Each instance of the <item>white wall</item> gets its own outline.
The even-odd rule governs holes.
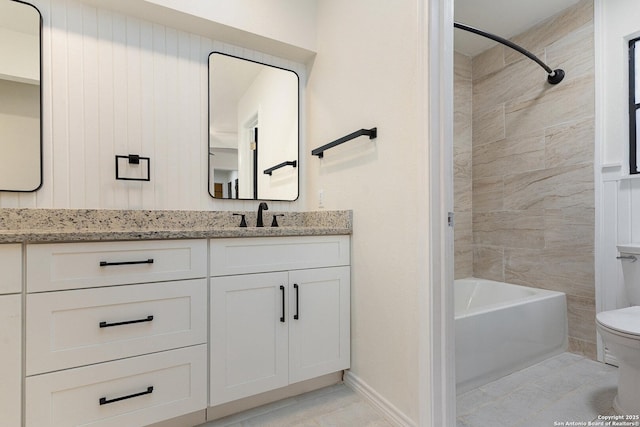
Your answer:
[[[306,62],[313,57],[315,50],[315,9],[317,0],[205,0],[80,0],[86,3],[107,9],[118,11],[137,18],[149,20],[178,29],[231,44],[247,47],[291,60]]]
[[[242,129],[248,119],[258,115],[258,186],[258,197],[267,200],[273,199],[292,200],[296,199],[298,195],[298,187],[297,183],[298,169],[288,166],[273,172],[271,176],[264,174],[264,170],[281,163],[298,159],[298,77],[293,73],[270,67],[265,67],[257,76],[238,104],[238,129]],[[241,146],[239,150],[239,156],[253,156],[253,152]],[[244,159],[240,161],[249,164],[250,160]],[[247,141],[242,140],[239,144],[246,145]],[[242,167],[245,172],[249,172],[246,167]]]
[[[354,209],[354,229],[352,240],[352,374],[389,402],[413,424],[418,420],[419,405],[429,405],[418,401],[418,294],[419,270],[428,260],[418,258],[418,230],[427,226],[430,212],[418,212],[416,200],[427,197],[426,190],[419,185],[419,175],[429,166],[419,163],[421,149],[427,146],[420,139],[420,126],[428,117],[415,117],[420,108],[418,65],[418,29],[418,2],[391,2],[383,0],[324,0],[318,3],[318,54],[309,73],[308,98],[309,127],[307,132],[310,150],[362,128],[378,127],[378,139],[359,138],[327,151],[322,160],[306,152],[308,166],[307,209],[318,209],[318,193],[323,190],[325,209]]]
[[[232,27],[287,43],[296,45],[315,52],[316,41],[315,22],[316,0],[230,0],[145,0],[144,1],[200,17]]]
[[[38,13],[33,7],[16,2],[2,2],[0,6],[0,53],[0,78],[26,83],[39,84],[40,77],[39,54],[39,41],[40,17]]]
[[[596,109],[596,137],[598,148],[596,155],[596,308],[598,312],[628,306],[622,273],[621,262],[617,260],[617,244],[640,241],[640,180],[637,176],[629,177],[628,162],[629,126],[628,113],[628,40],[640,36],[640,3],[635,0],[595,0],[596,26],[596,76],[597,80]],[[614,363],[604,348],[599,338],[598,359]]]
[[[42,188],[38,192],[21,194],[0,192],[0,207],[131,209],[181,209],[254,210],[256,202],[214,201],[207,192],[207,59],[210,52],[215,50],[294,70],[300,75],[303,89],[306,74],[304,65],[246,49],[228,45],[200,36],[94,7],[76,0],[33,0],[43,15],[43,134],[44,172]],[[115,154],[138,154],[151,157],[151,182],[115,181]],[[284,203],[269,206],[278,210],[301,210],[302,202]]]
[[[37,36],[10,30],[5,28],[0,28],[0,52],[4,52],[0,59],[0,78],[4,78],[25,83],[39,84],[39,41]]]
[[[40,111],[38,107],[40,94],[40,86],[0,79],[0,128],[1,132],[0,143],[2,150],[0,157],[0,189],[5,189],[29,191],[38,187],[40,183],[40,171],[39,164],[36,160],[40,157],[39,141],[40,137],[39,129],[40,121],[39,117]]]
[[[602,123],[603,129],[602,164],[608,164],[617,163],[622,164],[628,173],[628,69],[627,65],[628,49],[628,40],[634,37],[640,36],[640,3],[636,0],[605,0],[600,2],[602,7],[601,32],[602,41],[601,52],[603,65],[602,92],[603,111]]]

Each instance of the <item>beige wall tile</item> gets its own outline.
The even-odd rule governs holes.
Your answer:
[[[569,294],[567,294],[567,299],[569,331],[569,335],[574,338],[589,342],[596,343],[595,316],[595,299],[580,297]]]
[[[484,245],[477,245],[473,244],[473,276],[479,278],[504,282],[504,274],[503,261],[504,249],[500,247],[495,247]]]
[[[597,360],[597,347],[596,343],[577,339],[570,336],[569,341],[568,351],[573,353],[582,355],[589,358],[593,360]]]
[[[471,212],[472,208],[472,198],[471,159],[471,154],[467,151],[463,151],[454,156],[454,212],[465,211]]]
[[[545,210],[544,215],[544,231],[545,248],[550,249],[565,249],[570,251],[578,248],[582,251],[588,251],[589,254],[593,254],[595,222],[595,209],[592,207],[582,207],[580,208],[550,209]]]
[[[460,54],[456,54],[454,64],[456,71],[454,82],[454,146],[471,148],[472,140],[472,106],[471,102],[472,92],[472,85],[470,77],[471,71],[471,59]]]
[[[466,149],[471,156],[472,142],[471,112],[462,111],[454,111],[454,147],[461,149]]]
[[[473,180],[472,200],[473,212],[479,212],[499,211],[503,210],[503,200],[504,180],[502,176],[496,176],[498,177],[481,178],[477,178]]]
[[[499,175],[504,175],[515,169],[522,172],[527,171],[536,170],[544,168],[545,145],[544,132],[541,130],[535,134],[530,136],[515,138],[507,138],[487,144],[473,146],[473,175],[474,179],[489,177]]]
[[[546,82],[546,74],[538,65],[523,56],[523,59],[482,78],[473,80],[473,102],[474,114],[484,111],[494,106],[516,98],[520,98],[528,94],[532,93],[535,95],[526,97],[526,99],[530,99],[549,85]]]
[[[473,216],[473,240],[474,244],[501,246],[505,248],[544,248],[544,212],[541,210],[523,210],[521,211],[503,211],[479,213],[474,211]]]
[[[454,240],[454,257],[455,255],[454,276],[457,280],[459,278],[471,277],[473,273],[472,231],[472,216],[471,212],[455,212]]]
[[[561,124],[556,126],[550,127],[545,130],[545,165],[549,168],[584,163],[592,163],[594,159],[595,131],[594,126],[595,122],[594,117],[590,116],[589,117],[576,121]]]
[[[472,78],[475,81],[504,68],[504,46],[499,44],[473,57]]]
[[[548,46],[545,51],[545,61],[550,68],[554,69],[560,68],[565,71],[565,81],[571,80],[584,75],[594,73],[594,30],[593,23],[591,22],[569,34],[563,38]]]
[[[457,245],[455,250],[454,267],[454,279],[461,279],[471,277],[473,276],[473,257],[472,246],[463,246]]]
[[[516,210],[536,208],[544,208],[548,209],[574,207],[594,207],[593,164],[579,164],[547,169],[505,176],[504,193],[504,208],[510,210]]]
[[[471,277],[473,270],[472,233],[471,221],[472,197],[472,109],[471,102],[472,94],[471,69],[472,63],[470,58],[456,53],[454,60],[454,67],[455,73],[454,88],[454,211],[456,215],[454,233],[454,247],[455,253],[454,264],[455,278]]]
[[[529,134],[540,129],[558,125],[562,123],[589,117],[594,115],[594,80],[592,75],[587,75],[553,86],[547,85],[544,90],[532,97],[530,93],[526,97],[515,99],[505,104],[505,135],[509,137]]]
[[[563,292],[576,296],[587,298],[595,298],[593,259],[593,253],[576,247],[574,252],[563,249],[540,249],[514,248],[505,250],[505,278],[507,282]]]
[[[472,126],[473,143],[474,147],[480,145],[500,140],[505,137],[505,122],[504,105],[501,104],[485,111],[479,112],[474,111],[473,115]]]
[[[594,12],[593,7],[593,0],[582,0],[575,6],[571,7],[551,18],[537,25],[531,29],[511,39],[514,42],[522,46],[530,51],[534,51],[542,49],[576,30],[593,21]],[[508,64],[518,59],[522,55],[513,51],[509,52],[505,51],[505,63]]]
[[[458,52],[454,52],[454,77],[463,79],[468,80],[472,80],[472,58],[466,55],[462,54]]]

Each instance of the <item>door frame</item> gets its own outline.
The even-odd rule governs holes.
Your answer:
[[[421,141],[418,158],[429,168],[420,178],[420,188],[425,191],[427,197],[420,197],[419,207],[429,214],[428,226],[419,229],[420,237],[419,256],[429,261],[419,273],[419,372],[419,426],[454,426],[456,421],[455,408],[455,338],[453,298],[453,227],[449,225],[449,212],[453,212],[453,20],[453,0],[420,0],[419,5],[418,76],[420,97]]]

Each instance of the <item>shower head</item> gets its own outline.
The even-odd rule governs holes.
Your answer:
[[[553,72],[548,75],[547,80],[548,83],[554,85],[559,83],[563,80],[565,76],[565,72],[561,69],[555,69],[557,70],[553,70]]]

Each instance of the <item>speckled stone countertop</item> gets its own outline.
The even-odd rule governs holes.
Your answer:
[[[177,239],[198,238],[226,238],[324,235],[347,235],[352,233],[352,211],[279,212],[267,211],[263,213],[265,227],[261,228],[255,227],[256,212],[236,212],[246,214],[248,228],[239,228],[240,218],[227,211],[169,211],[123,210],[61,209],[25,209],[3,208],[0,212],[0,243],[13,243],[93,241]],[[273,214],[285,214],[278,218],[279,227],[270,227]]]

